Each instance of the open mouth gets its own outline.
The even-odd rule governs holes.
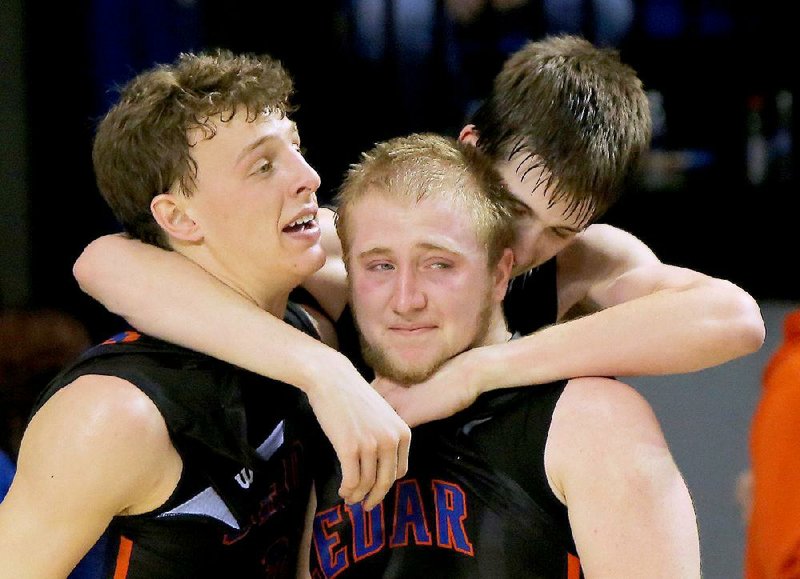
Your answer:
[[[297,233],[307,231],[316,228],[317,224],[313,215],[309,214],[302,217],[284,227],[282,231],[286,233]]]

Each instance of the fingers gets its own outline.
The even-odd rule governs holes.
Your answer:
[[[391,488],[394,482],[405,475],[408,470],[408,457],[410,445],[411,433],[409,427],[401,427],[400,437],[396,444],[389,444],[382,448],[378,458],[378,468],[377,475],[372,488],[367,495],[363,504],[364,510],[370,510],[379,504]]]
[[[339,456],[342,467],[342,483],[339,490],[340,495],[348,504],[362,502],[365,509],[370,510],[380,503],[392,486],[395,480],[405,475],[408,469],[408,459],[411,436],[411,430],[398,419],[394,429],[383,432],[379,438],[380,442],[374,439],[371,443],[362,442],[359,451],[345,457]]]
[[[361,474],[360,469],[360,458],[355,448],[350,451],[344,451],[337,453],[340,462],[342,474],[342,481],[338,493],[346,502],[351,504],[360,500],[357,496],[356,491],[360,483]]]
[[[396,477],[399,479],[407,474],[409,465],[409,457],[411,438],[411,431],[409,427],[407,429],[405,438],[401,440],[398,450],[397,470]]]
[[[360,466],[360,477],[359,484],[352,493],[351,500],[346,501],[352,503],[362,501],[375,486],[376,482],[376,475],[378,468],[378,453],[376,444],[370,444],[363,448]]]

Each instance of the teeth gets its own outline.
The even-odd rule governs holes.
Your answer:
[[[305,224],[313,220],[314,216],[310,214],[304,216],[289,225],[292,227]]]

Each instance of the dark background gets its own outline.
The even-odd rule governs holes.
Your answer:
[[[285,2],[236,0],[113,0],[45,4],[18,0],[20,27],[3,31],[19,35],[20,62],[2,62],[4,69],[20,64],[24,101],[26,170],[22,176],[28,210],[27,240],[1,239],[0,243],[29,248],[30,288],[25,304],[6,303],[2,305],[52,306],[74,314],[99,338],[116,329],[119,321],[80,293],[71,275],[71,264],[90,239],[120,229],[95,189],[90,156],[93,127],[115,95],[109,89],[156,62],[171,61],[179,51],[218,47],[269,54],[281,59],[296,79],[297,119],[310,162],[321,173],[323,202],[335,188],[348,164],[376,141],[420,129],[456,135],[470,109],[484,93],[506,54],[526,38],[538,38],[548,31],[540,2],[525,2],[508,13],[487,5],[470,24],[448,20],[443,2],[436,2],[432,39],[424,53],[413,53],[401,33],[385,33],[386,50],[376,58],[366,58],[354,40],[354,19],[348,2],[330,0]],[[604,220],[631,231],[652,247],[663,260],[735,281],[759,300],[800,300],[795,237],[800,209],[796,191],[796,149],[785,150],[786,135],[796,136],[796,120],[780,134],[774,100],[780,91],[796,92],[795,28],[786,3],[770,0],[754,3],[634,0],[634,22],[614,46],[639,72],[647,88],[661,95],[666,124],[653,141],[655,152],[638,182]],[[772,159],[763,182],[752,184],[746,176],[748,136],[758,131]],[[596,16],[584,5],[582,33],[595,41]],[[750,113],[761,104],[760,131]]]

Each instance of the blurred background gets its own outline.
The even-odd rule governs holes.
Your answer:
[[[116,332],[122,323],[78,291],[70,268],[83,247],[96,236],[121,229],[96,192],[91,163],[91,142],[96,122],[115,98],[114,88],[155,63],[173,60],[179,52],[218,47],[273,55],[282,60],[296,80],[297,119],[309,159],[322,175],[321,201],[329,200],[348,165],[377,140],[426,129],[456,136],[508,55],[527,40],[558,32],[580,33],[597,44],[613,47],[638,71],[650,95],[655,129],[652,151],[627,195],[603,220],[639,235],[663,260],[728,279],[748,290],[763,306],[768,323],[768,342],[762,352],[718,369],[681,377],[636,382],[653,402],[697,501],[707,579],[741,576],[742,529],[732,495],[734,473],[746,465],[747,428],[759,390],[761,367],[779,335],[781,315],[800,300],[796,234],[800,205],[797,193],[796,115],[792,115],[798,68],[792,56],[795,26],[786,3],[775,0],[734,3],[717,0],[195,0],[100,0],[44,4],[21,0],[1,0],[0,5],[0,237],[0,309],[52,308],[81,321],[94,341]]]
[[[420,129],[456,134],[508,54],[525,42],[549,32],[576,31],[597,43],[619,48],[623,59],[638,70],[650,94],[656,126],[653,153],[637,186],[605,220],[639,235],[662,259],[732,280],[760,299],[800,299],[800,283],[792,272],[790,253],[800,207],[796,190],[796,120],[791,113],[798,68],[791,57],[794,28],[786,3],[770,0],[735,4],[719,0],[295,0],[100,0],[54,4],[45,9],[27,0],[3,0],[0,7],[0,54],[2,58],[0,113],[4,119],[0,142],[0,304],[34,304],[63,308],[88,322],[92,336],[102,337],[115,322],[80,294],[69,269],[82,248],[95,236],[120,229],[95,190],[90,154],[94,125],[115,97],[114,87],[156,62],[171,61],[179,52],[220,46],[239,51],[269,53],[281,59],[296,79],[299,127],[310,159],[323,178],[322,197],[334,190],[348,164],[376,141]]]

